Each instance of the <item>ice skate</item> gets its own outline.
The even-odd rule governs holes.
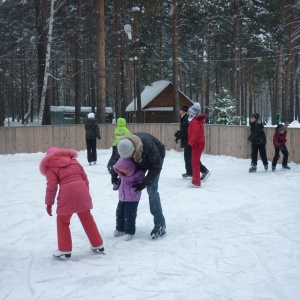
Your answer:
[[[90,246],[90,249],[95,252],[98,252],[103,253],[104,252],[104,248],[103,244],[97,247]]]
[[[211,174],[211,173],[208,169],[207,171],[203,173],[201,177],[201,181],[204,181],[208,179],[208,178]]]
[[[115,230],[114,233],[114,237],[116,237],[123,236],[125,233],[121,231]]]
[[[256,172],[257,168],[257,166],[253,164],[252,163],[249,169],[249,172]]]
[[[68,252],[64,251],[56,250],[52,252],[52,255],[57,258],[64,256],[67,258],[70,258],[71,256],[71,251],[66,251]]]
[[[157,239],[157,238],[162,236],[166,234],[165,227],[163,226],[155,226],[150,235],[151,235],[152,239]]]

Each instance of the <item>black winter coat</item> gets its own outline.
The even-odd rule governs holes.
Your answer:
[[[181,148],[184,148],[188,146],[188,128],[189,124],[188,119],[188,114],[186,113],[181,117],[180,132]]]
[[[85,125],[86,135],[86,139],[97,139],[95,138],[101,139],[99,128],[98,124],[96,119],[87,119]]]
[[[251,133],[249,137],[248,136],[248,140],[254,144],[259,145],[266,144],[266,138],[264,130],[264,126],[260,123],[256,121],[254,122],[252,122],[251,125],[250,131]]]
[[[150,134],[143,132],[138,133],[134,133],[130,135],[122,137],[121,139],[126,138],[131,140],[135,146],[135,151],[133,155],[133,159],[138,169],[142,169],[144,171],[148,171],[144,180],[146,186],[150,185],[153,181],[160,173],[162,168],[163,160],[165,156],[165,145],[163,144],[156,138]],[[114,158],[113,165],[115,164],[119,157],[118,151],[117,150]],[[116,174],[113,169],[111,172],[112,176]]]

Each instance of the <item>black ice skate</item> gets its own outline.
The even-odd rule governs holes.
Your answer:
[[[161,226],[155,226],[150,235],[151,235],[152,239],[157,239],[157,238],[162,236],[166,234],[165,227]]]
[[[249,172],[256,172],[257,168],[257,166],[253,164],[252,163],[249,169]]]

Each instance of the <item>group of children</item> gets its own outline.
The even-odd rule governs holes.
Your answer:
[[[258,151],[260,154],[260,156],[266,171],[268,170],[268,161],[266,151],[266,137],[263,124],[259,120],[259,113],[255,113],[250,116],[250,120],[251,132],[248,139],[252,144],[251,159],[251,164],[249,172],[256,172],[257,168],[257,163]],[[287,169],[291,169],[288,165],[288,159],[289,153],[286,146],[287,138],[286,139],[287,131],[287,124],[278,124],[275,130],[273,138],[273,144],[275,148],[275,153],[272,162],[272,171],[275,171],[280,155],[281,151],[283,155],[282,168]]]

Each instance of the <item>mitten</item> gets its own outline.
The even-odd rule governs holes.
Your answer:
[[[173,135],[177,138],[180,137],[180,131],[178,131]]]
[[[46,210],[49,216],[52,216],[52,205],[46,205]]]
[[[175,141],[177,144],[179,139],[181,139],[177,137],[175,140]]]
[[[120,180],[121,179],[117,178],[116,182],[113,183],[113,190],[118,190],[120,184]]]
[[[132,190],[136,192],[136,191],[140,191],[144,189],[146,186],[144,183],[145,182],[140,182],[142,183],[139,183],[132,185]]]
[[[117,184],[118,182],[118,175],[116,174],[112,174],[111,177],[111,183],[113,184]]]

